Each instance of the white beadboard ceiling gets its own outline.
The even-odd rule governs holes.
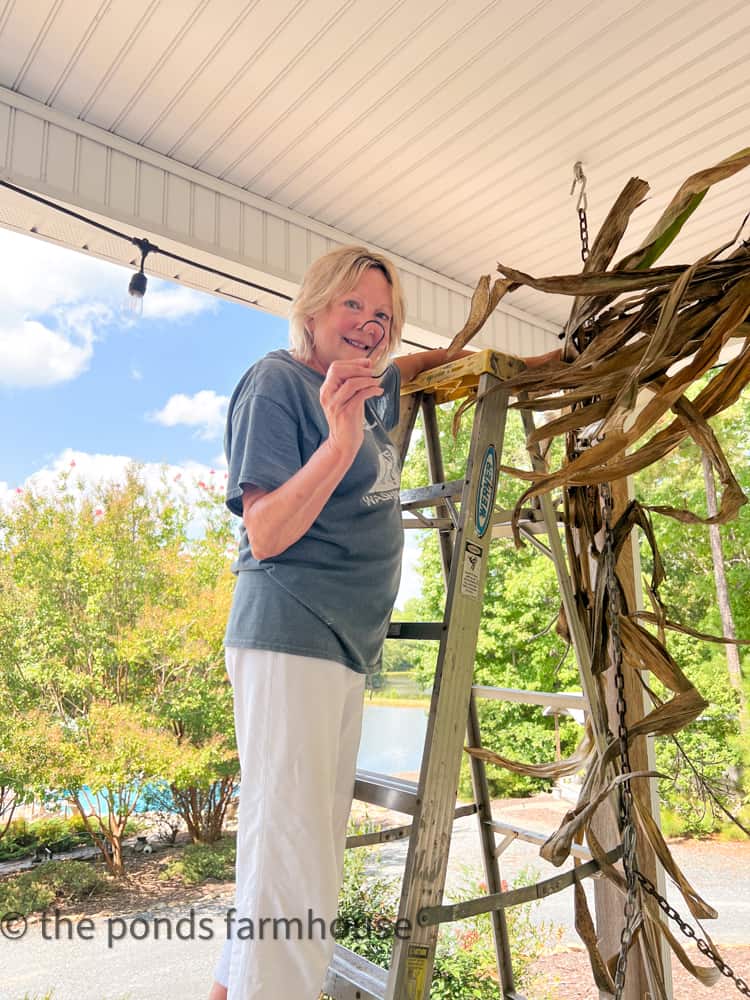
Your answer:
[[[651,183],[651,198],[638,212],[622,251],[635,248],[684,177],[750,144],[749,2],[743,0],[418,0],[120,0],[0,0],[0,85],[45,107],[334,229],[348,234],[469,287],[500,260],[533,274],[568,273],[580,270],[577,216],[570,192],[574,161],[581,160],[588,178],[589,226],[592,237],[623,184],[635,173]],[[750,206],[750,177],[741,174],[711,191],[664,261],[691,260],[731,237]],[[521,288],[508,302],[550,324],[564,322],[568,302]]]

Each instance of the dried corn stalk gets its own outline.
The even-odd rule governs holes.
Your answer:
[[[588,635],[592,661],[578,666],[598,677],[610,668],[610,641],[602,560],[602,499],[598,486],[636,472],[661,459],[689,435],[708,458],[720,479],[722,494],[718,513],[710,519],[673,507],[646,507],[633,500],[614,526],[616,552],[620,551],[634,528],[642,529],[655,555],[650,594],[659,636],[652,635],[637,620],[649,617],[624,603],[620,623],[625,670],[653,673],[672,694],[630,727],[629,740],[649,734],[677,733],[700,714],[707,704],[669,654],[664,637],[668,623],[657,594],[663,571],[650,522],[650,509],[686,522],[726,522],[747,501],[707,420],[735,402],[750,379],[750,249],[736,237],[691,265],[652,267],[712,185],[750,164],[749,148],[686,180],[640,247],[609,269],[632,213],[649,190],[645,181],[631,178],[609,213],[581,274],[538,279],[499,263],[501,276],[490,290],[489,278],[482,278],[474,296],[469,320],[452,345],[455,349],[470,341],[503,296],[521,285],[573,298],[561,360],[525,371],[502,384],[518,393],[517,407],[559,414],[529,437],[529,446],[537,450],[559,436],[566,442],[566,458],[560,469],[543,472],[504,469],[531,482],[516,504],[514,519],[515,542],[522,544],[517,525],[521,510],[535,496],[562,488],[565,502],[568,551],[577,614]],[[558,865],[568,858],[572,842],[584,835],[607,877],[623,891],[623,874],[604,860],[604,851],[590,827],[593,814],[621,782],[616,740],[602,754],[588,732],[574,757],[557,765],[524,765],[484,751],[469,751],[517,772],[546,778],[585,765],[587,774],[578,803],[540,851],[545,858]],[[644,778],[654,776],[642,772],[632,784],[639,851],[653,850],[679,888],[692,915],[698,919],[717,915],[681,873],[648,810]],[[658,942],[662,934],[683,965],[705,985],[720,978],[716,968],[696,967],[667,927],[660,922],[653,899],[643,895],[640,943],[653,991],[666,999],[658,958]],[[576,894],[576,924],[587,947],[596,983],[603,992],[613,993],[612,966],[600,955],[583,892]],[[714,374],[692,403],[684,393],[713,367],[723,347],[734,337],[744,340],[737,355]],[[673,420],[653,434],[657,421],[671,410]]]

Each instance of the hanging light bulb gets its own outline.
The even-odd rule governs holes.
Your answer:
[[[143,310],[143,300],[147,286],[147,279],[142,270],[133,275],[130,280],[128,289],[129,295],[129,311],[136,316],[141,317]]]
[[[147,278],[144,272],[145,259],[148,253],[159,250],[146,239],[133,238],[132,242],[138,247],[141,253],[140,269],[131,277],[128,288],[129,296],[128,304],[130,312],[138,318],[143,314],[143,301],[147,287]]]

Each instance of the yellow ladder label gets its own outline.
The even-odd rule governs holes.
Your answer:
[[[416,945],[409,945],[407,953],[407,975],[406,992],[407,1000],[420,1000],[425,994],[425,990],[429,951],[429,947]]]

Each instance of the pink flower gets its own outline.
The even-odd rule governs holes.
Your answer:
[[[174,480],[175,482],[181,479],[181,474],[179,473],[174,476]]]
[[[213,469],[210,470],[210,475],[214,475],[215,474],[215,470]]]
[[[97,508],[95,511],[95,516],[97,516],[98,517],[103,515],[103,511],[101,508]]]
[[[206,487],[206,483],[203,481],[199,481],[198,484],[198,486],[205,489]]]
[[[20,494],[24,491],[19,487],[17,487],[15,491],[18,494]]]
[[[74,459],[70,461],[70,466],[71,468],[76,466],[76,463]]]

